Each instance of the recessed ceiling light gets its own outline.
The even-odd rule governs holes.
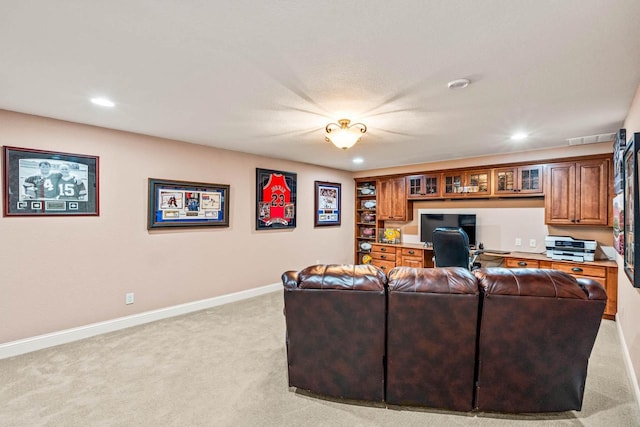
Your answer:
[[[112,101],[106,98],[100,97],[95,97],[91,99],[92,103],[100,106],[109,107],[114,107],[115,103]]]
[[[364,159],[359,157],[353,159],[353,163],[358,164],[360,164],[364,162]]]
[[[458,79],[450,81],[448,84],[448,88],[451,89],[459,89],[467,87],[470,83],[470,81],[471,80],[462,78],[463,79]]]
[[[528,136],[527,134],[522,132],[520,132],[513,134],[511,137],[512,140],[522,140],[527,138]]]

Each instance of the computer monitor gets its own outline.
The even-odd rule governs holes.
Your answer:
[[[426,244],[432,244],[433,240],[433,229],[440,227],[460,227],[466,232],[469,238],[469,242],[471,246],[476,246],[476,214],[458,214],[422,213],[420,216],[420,241]]]

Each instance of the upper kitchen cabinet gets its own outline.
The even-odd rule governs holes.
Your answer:
[[[406,185],[405,176],[400,177],[382,178],[378,179],[377,186],[377,220],[382,221],[388,220],[395,221],[407,221],[413,216],[409,212],[406,191]]]
[[[410,200],[421,200],[441,197],[441,173],[429,174],[411,175],[406,177],[407,198]]]
[[[609,160],[605,158],[590,160],[550,164],[546,165],[545,172],[545,223],[557,225],[608,225],[608,194]]]
[[[526,166],[521,166],[500,168],[494,169],[494,195],[507,196],[521,196],[525,195],[536,196],[540,196],[544,195],[543,188],[543,165],[528,165]]]
[[[479,170],[474,170],[446,173],[442,173],[443,192],[443,196],[448,198],[471,197],[486,197],[491,195],[491,169],[481,169]]]

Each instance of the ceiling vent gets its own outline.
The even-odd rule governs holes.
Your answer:
[[[591,144],[595,143],[606,142],[610,142],[615,140],[616,133],[608,133],[604,134],[594,135],[581,137],[571,138],[567,139],[569,146],[578,145]]]

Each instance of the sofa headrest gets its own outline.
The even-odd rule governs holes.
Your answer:
[[[405,292],[428,293],[457,294],[479,294],[477,280],[468,269],[459,267],[420,268],[404,267],[396,267],[390,271],[388,275],[389,281],[389,292]]]
[[[584,281],[580,283],[573,277],[567,273],[561,271],[544,269],[518,269],[496,268],[485,268],[473,271],[486,296],[495,295],[513,295],[575,299],[606,299],[606,292],[594,281],[589,281],[596,286],[601,288],[602,292],[592,290],[588,292],[585,288]]]
[[[370,291],[384,291],[387,282],[387,278],[383,271],[374,266],[370,265],[331,264],[329,265],[315,265],[307,267],[297,273],[298,284],[298,288],[303,289],[334,289],[347,290]]]

